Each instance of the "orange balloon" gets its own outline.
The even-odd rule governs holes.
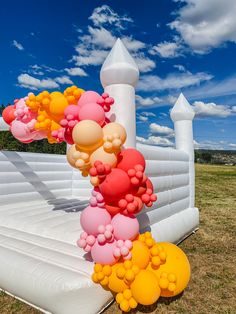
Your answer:
[[[112,266],[112,273],[109,278],[109,283],[108,285],[109,289],[116,293],[121,292],[128,288],[128,287],[124,280],[123,279],[119,279],[116,274],[116,270],[123,264],[121,263],[116,263],[116,264]]]
[[[155,274],[148,270],[141,270],[137,275],[134,280],[130,287],[131,289],[132,295],[137,302],[143,305],[150,305],[156,302],[160,296],[160,288],[158,284],[158,279],[155,275]]]
[[[171,243],[161,242],[157,244],[159,244],[164,250],[166,254],[166,262],[157,269],[152,268],[150,264],[149,269],[159,278],[159,284],[161,288],[161,296],[168,297],[172,297],[177,295],[181,293],[187,286],[190,279],[191,271],[189,262],[187,257],[185,253],[177,246]]]
[[[138,240],[134,240],[136,241],[133,241],[133,247],[131,251],[132,255],[131,261],[140,268],[144,270],[147,266],[150,260],[150,255],[149,250],[146,245],[142,242]]]

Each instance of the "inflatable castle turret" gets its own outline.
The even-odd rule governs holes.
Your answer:
[[[109,117],[111,121],[115,121],[123,125],[127,133],[126,147],[136,147],[136,127],[135,104],[135,87],[139,78],[139,70],[135,62],[120,39],[117,40],[111,51],[108,55],[101,69],[100,75],[100,79],[106,93],[115,99],[115,103],[109,113]]]
[[[195,191],[195,181],[194,158],[194,148],[193,133],[192,122],[195,115],[194,111],[185,97],[182,92],[178,98],[174,106],[171,111],[170,115],[173,122],[174,122],[175,136],[176,149],[181,150],[185,152],[189,155],[189,177],[190,183],[189,181],[190,191],[190,202],[189,207],[194,209]]]

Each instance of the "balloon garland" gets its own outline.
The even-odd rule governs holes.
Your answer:
[[[67,153],[67,160],[71,166],[81,171],[83,176],[90,176],[90,181],[93,187],[89,204],[81,213],[80,221],[83,230],[77,242],[78,246],[91,255],[95,264],[92,276],[93,281],[112,292],[121,309],[126,312],[137,307],[138,303],[145,305],[150,305],[157,301],[160,296],[171,297],[181,293],[186,287],[190,278],[190,267],[187,257],[179,247],[170,243],[159,243],[154,240],[150,232],[139,234],[139,223],[136,215],[146,206],[150,208],[157,199],[152,183],[145,173],[146,164],[143,155],[136,149],[123,147],[126,140],[126,131],[123,126],[115,122],[111,122],[106,116],[115,100],[106,93],[100,95],[93,91],[85,91],[75,86],[71,86],[62,93],[44,91],[36,95],[29,93],[27,97],[15,101],[3,111],[3,119],[9,124],[12,135],[21,142],[26,143],[47,138],[49,143],[59,143],[63,141],[71,145]]]

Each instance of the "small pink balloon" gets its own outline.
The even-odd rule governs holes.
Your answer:
[[[87,244],[91,246],[94,245],[95,241],[95,237],[93,235],[89,235],[86,240],[87,240]]]
[[[82,212],[80,217],[80,221],[81,225],[85,232],[86,232],[90,235],[94,235],[95,236],[99,233],[97,228],[101,225],[106,225],[111,223],[111,217],[109,213],[107,212],[105,208],[96,207],[88,206]]]
[[[83,93],[82,94],[78,102],[78,106],[81,107],[85,105],[85,104],[92,103],[96,103],[96,102],[100,97],[101,96],[97,93],[93,91],[87,91]]]
[[[79,114],[79,118],[81,121],[84,120],[92,120],[96,122],[102,126],[105,120],[105,113],[102,107],[95,103],[88,103],[80,109]]]
[[[112,218],[112,219],[111,223],[114,229],[114,235],[116,239],[127,240],[131,240],[135,238],[138,235],[139,231],[139,225],[138,221],[136,217],[132,215],[128,216],[123,215],[119,213]]]
[[[129,249],[127,247],[123,246],[120,250],[122,255],[125,256],[129,254]]]
[[[103,265],[110,264],[108,265],[112,265],[116,263],[117,259],[118,258],[114,256],[114,251],[116,247],[116,243],[115,241],[111,242],[108,242],[104,244],[99,244],[98,241],[96,241],[91,250],[91,254],[92,258],[95,263],[99,263]]]

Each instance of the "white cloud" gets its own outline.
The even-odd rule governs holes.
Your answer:
[[[203,94],[205,98],[207,98],[221,96],[233,95],[236,94],[236,87],[235,89],[236,83],[236,76],[232,76],[225,79],[221,81],[212,81],[208,82],[202,86],[186,91],[186,95],[189,97],[194,98],[202,98]]]
[[[145,43],[135,39],[134,38],[130,36],[131,37],[123,37],[121,38],[127,49],[131,52],[135,52],[141,49],[144,49],[146,45]]]
[[[231,143],[228,145],[232,148],[235,148],[236,150],[236,143]]]
[[[159,55],[160,57],[167,58],[173,58],[177,57],[181,55],[180,50],[181,50],[181,46],[179,43],[175,42],[168,42],[164,41],[164,42],[154,46],[149,50],[149,53],[153,55]]]
[[[15,40],[13,40],[12,45],[17,48],[17,49],[21,51],[25,49],[24,48],[23,45]]]
[[[148,117],[156,117],[156,114],[152,112],[141,112],[142,115]]]
[[[162,102],[162,100],[158,97],[143,97],[139,95],[136,95],[136,99],[137,107],[144,106],[149,106],[156,105]]]
[[[148,121],[148,117],[140,115],[137,115],[137,118],[139,121],[146,122]]]
[[[48,89],[57,88],[59,87],[58,83],[54,81],[55,80],[49,78],[40,80],[40,79],[35,78],[27,74],[20,74],[18,77],[18,82],[21,87],[23,87],[35,90],[38,89]]]
[[[131,23],[133,22],[132,18],[129,17],[125,15],[121,16],[120,14],[120,16],[113,10],[107,5],[103,5],[100,7],[95,8],[92,14],[89,18],[91,20],[95,26],[100,26],[106,24],[108,24],[116,27],[120,29],[122,29],[126,28],[127,23]]]
[[[84,53],[85,54],[80,54],[76,56],[73,56],[73,60],[75,61],[76,65],[80,66],[84,66],[95,65],[93,66],[101,65],[104,61],[109,52],[110,51],[103,50],[99,50],[93,49],[95,50],[89,50]]]
[[[54,80],[58,83],[63,85],[66,84],[73,84],[73,83],[69,77],[67,76],[62,76],[60,77],[56,77]]]
[[[202,82],[206,81],[211,80],[213,76],[207,73],[201,72],[194,74],[188,72],[186,73],[173,73],[169,74],[166,78],[160,78],[159,76],[151,75],[146,75],[142,77],[141,78],[138,84],[137,88],[138,90],[149,91],[165,90],[178,89],[191,86],[198,85]]]
[[[149,58],[145,56],[145,54],[141,52],[137,54],[133,54],[134,59],[137,64],[140,71],[144,73],[149,72],[155,68],[156,66],[155,62]]]
[[[212,48],[217,47],[228,41],[236,43],[236,1],[228,0],[177,0],[186,4],[179,9],[177,19],[169,24],[170,28],[176,30],[182,37],[186,44],[187,44],[197,53],[208,53]]]
[[[216,142],[218,141],[206,140],[199,142],[195,140],[194,141],[194,148],[197,149],[201,149],[218,150],[222,150],[227,149],[228,144],[227,143],[227,142],[222,141]]]
[[[232,111],[229,106],[225,105],[217,105],[214,103],[205,103],[201,101],[195,101],[192,106],[196,113],[196,116],[201,117],[216,117],[225,118],[231,115]]]
[[[180,72],[185,72],[186,70],[184,66],[182,65],[177,64],[173,66],[175,67],[173,68],[177,68]]]
[[[90,35],[87,35],[83,36],[83,42],[87,41],[87,43],[89,42],[95,45],[99,46],[103,48],[111,48],[114,44],[116,39],[109,31],[102,27],[100,28],[94,28],[90,26],[88,27],[88,31]]]
[[[73,67],[75,68],[66,68],[65,70],[69,75],[74,76],[79,76],[84,77],[82,76],[87,76],[87,74],[83,69],[78,67]]]
[[[156,123],[151,123],[149,126],[149,128],[152,134],[157,134],[168,137],[174,137],[174,130],[166,126],[163,126]]]
[[[172,142],[167,138],[162,137],[158,136],[151,136],[147,139],[143,138],[144,137],[140,137],[136,136],[137,142],[144,144],[153,145],[154,145],[166,147],[173,147],[174,145],[174,143]]]

